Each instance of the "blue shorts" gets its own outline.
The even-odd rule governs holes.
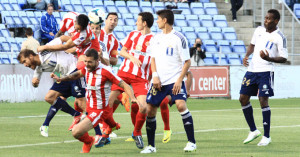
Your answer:
[[[269,97],[274,96],[274,90],[273,92],[274,82],[274,72],[246,72],[245,76],[244,76],[240,92],[240,94],[242,94],[250,96],[257,96],[257,93],[259,97]]]
[[[85,90],[84,85],[85,87],[85,81],[83,77],[77,80],[69,81],[65,81],[58,83],[55,82],[51,88],[49,89],[52,90],[56,91],[60,93],[61,93],[63,97],[67,98],[71,96],[78,98],[84,97],[85,95]]]
[[[182,100],[186,101],[187,94],[184,81],[183,83],[182,81],[182,86],[179,94],[175,95],[172,94],[172,89],[175,83],[167,85],[161,87],[161,91],[159,91],[153,87],[153,84],[151,84],[151,87],[149,91],[148,92],[146,102],[155,106],[159,107],[163,99],[168,95],[172,96],[171,97],[171,104],[174,104],[175,102],[175,100]]]

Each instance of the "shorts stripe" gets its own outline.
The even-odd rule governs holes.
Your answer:
[[[96,122],[97,123],[99,119],[100,119],[103,112],[102,110],[97,117],[96,117],[92,123],[93,127],[94,126]]]

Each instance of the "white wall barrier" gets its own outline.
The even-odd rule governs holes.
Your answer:
[[[283,66],[277,66],[275,67],[274,76],[274,96],[271,98],[299,98],[300,96],[300,66],[285,66],[281,65]],[[247,70],[247,68],[246,67],[238,66],[231,66],[230,69],[230,79],[231,99],[239,99],[239,93],[241,86],[242,80]],[[258,97],[254,97],[252,98],[256,98]]]
[[[31,82],[33,74],[33,70],[32,70],[22,65],[18,64],[16,65],[0,65],[0,103],[4,101],[11,102],[20,102],[37,101],[44,100],[44,98],[46,94],[52,85],[53,81],[50,77],[50,73],[43,73],[38,89],[33,87]]]

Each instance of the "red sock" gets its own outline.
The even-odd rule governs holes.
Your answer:
[[[141,130],[146,119],[146,115],[148,114],[144,113],[144,114],[139,111],[138,112],[136,118],[135,128],[134,129],[134,133],[133,131],[134,136],[142,135]]]
[[[162,119],[164,123],[164,130],[170,130],[169,119],[169,110],[168,106],[169,100],[166,96],[161,103],[160,106],[161,113]]]
[[[113,116],[113,114],[118,107],[119,104],[115,104],[114,103],[113,108],[110,108],[108,105],[109,108],[108,109],[111,116],[112,118]],[[104,130],[108,128],[109,126],[105,121],[104,119],[104,122],[101,124],[103,124],[103,128]]]
[[[139,108],[138,104],[134,103],[131,105],[131,118],[133,126],[135,126],[136,122],[136,119]]]
[[[117,108],[118,108],[119,104],[113,104],[113,109],[112,113],[114,113]]]
[[[83,136],[81,136],[78,140],[84,143],[89,143],[93,142],[93,139],[91,135],[90,137],[87,131]]]
[[[83,112],[83,111],[76,103],[75,101],[74,104],[74,109],[79,112]]]

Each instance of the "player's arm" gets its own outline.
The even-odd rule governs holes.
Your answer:
[[[137,103],[139,106],[139,103],[134,95],[134,93],[132,89],[127,83],[122,80],[118,85],[119,87],[123,88],[125,92],[130,98],[132,103]]]
[[[175,96],[176,95],[179,93],[180,93],[181,88],[182,84],[182,82],[184,78],[187,73],[189,68],[190,68],[191,62],[189,58],[188,60],[186,60],[182,69],[181,73],[179,77],[175,83],[173,87],[172,92]]]
[[[151,65],[152,77],[152,81],[153,87],[159,90],[160,92],[161,88],[161,83],[156,69],[155,58],[156,57],[152,57],[151,60]]]
[[[110,65],[108,57],[108,54],[105,52],[104,52],[100,49],[99,53],[98,51],[99,57],[99,61],[103,64],[109,66]]]
[[[41,52],[45,50],[52,51],[63,51],[73,47],[77,45],[70,39],[64,44],[54,45],[47,45],[39,46],[38,48],[38,52]]]
[[[284,37],[280,37],[280,40],[278,40],[277,49],[279,56],[280,57],[270,57],[268,52],[269,51],[265,50],[266,52],[264,53],[261,49],[260,54],[261,58],[267,61],[277,63],[285,63],[287,61],[288,55],[287,51],[286,38]]]
[[[60,78],[56,75],[53,73],[50,74],[51,78],[55,79],[57,83],[58,82],[65,81],[69,81],[76,80],[84,76],[84,75],[81,70],[79,70],[67,76]]]
[[[121,50],[120,55],[125,58],[130,60],[132,62],[139,67],[140,67],[142,63],[141,62],[141,61],[128,53],[128,48],[125,46],[123,46]]]
[[[190,91],[192,82],[193,76],[191,71],[188,71],[186,75],[187,78],[186,83],[187,94],[187,98],[190,97]]]
[[[55,38],[62,36],[64,33],[64,31],[63,33],[60,29],[55,36]]]
[[[265,52],[262,50],[261,49],[260,54],[261,58],[267,61],[277,63],[284,63],[288,60],[286,58],[282,57],[270,57],[268,52],[269,51],[265,50],[267,52]]]
[[[38,87],[42,74],[41,67],[39,66],[38,65],[34,71],[33,78],[32,79],[32,83],[33,87]]]
[[[250,43],[247,49],[247,51],[245,57],[243,59],[243,64],[246,68],[249,64],[248,61],[249,56],[254,52],[254,47],[256,46]]]
[[[112,54],[110,58],[109,59],[110,64],[112,65],[116,65],[118,61],[118,58],[116,56],[118,55],[118,51],[116,50],[112,50],[111,53]]]

